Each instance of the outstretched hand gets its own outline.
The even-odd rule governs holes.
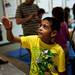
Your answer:
[[[4,16],[3,18],[2,16],[2,22],[6,30],[11,29],[12,29],[12,23],[8,18]]]

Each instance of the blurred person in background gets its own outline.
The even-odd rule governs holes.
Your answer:
[[[19,26],[21,24],[22,25],[23,33],[25,36],[28,35],[38,34],[37,33],[37,28],[39,21],[38,13],[39,7],[35,4],[33,4],[34,0],[26,0],[26,1],[18,6],[16,12],[16,22]]]

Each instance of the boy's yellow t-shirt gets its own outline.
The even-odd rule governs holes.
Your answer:
[[[59,45],[55,43],[56,44],[49,45],[41,41],[42,40],[38,37],[40,36],[34,35],[30,36],[24,36],[26,37],[22,36],[21,39],[22,47],[25,48],[26,48],[30,49],[31,55],[31,61],[30,74],[28,75],[39,75],[39,69],[37,63],[37,59],[39,58],[41,51],[45,50],[43,49],[47,50],[50,50],[51,52],[56,54],[54,58],[53,56],[53,59],[54,65],[51,65],[50,70],[51,74],[54,75],[58,75],[58,72],[64,72],[65,70],[65,57],[63,49],[62,49],[60,45],[59,47]],[[54,68],[57,67],[57,69]]]

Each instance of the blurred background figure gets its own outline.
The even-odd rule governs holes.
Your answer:
[[[32,35],[37,34],[37,28],[39,21],[38,14],[37,16],[39,9],[39,7],[35,4],[33,4],[34,0],[25,0],[25,2],[21,4],[17,7],[16,14],[16,22],[19,26],[21,24],[22,25],[23,33],[25,36],[28,35]]]
[[[65,7],[64,10],[64,16],[65,22],[69,25],[70,13],[70,8],[69,7]]]
[[[56,42],[62,46],[62,48],[64,48],[65,52],[67,49],[66,48],[67,48],[67,45],[66,44],[67,44],[67,41],[69,37],[68,26],[67,23],[64,21],[64,11],[62,7],[54,7],[52,11],[52,14],[54,18],[56,18],[60,22],[60,32],[57,34],[57,36],[56,36]],[[66,49],[66,50],[65,49]]]
[[[73,17],[74,15],[73,19],[75,20],[75,3],[73,6]]]
[[[42,19],[42,16],[46,13],[44,9],[43,8],[39,8],[38,13],[39,18]]]

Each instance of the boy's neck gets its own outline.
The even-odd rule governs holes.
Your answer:
[[[54,39],[45,39],[47,40],[41,39],[44,43],[49,44],[54,44],[55,43]]]

